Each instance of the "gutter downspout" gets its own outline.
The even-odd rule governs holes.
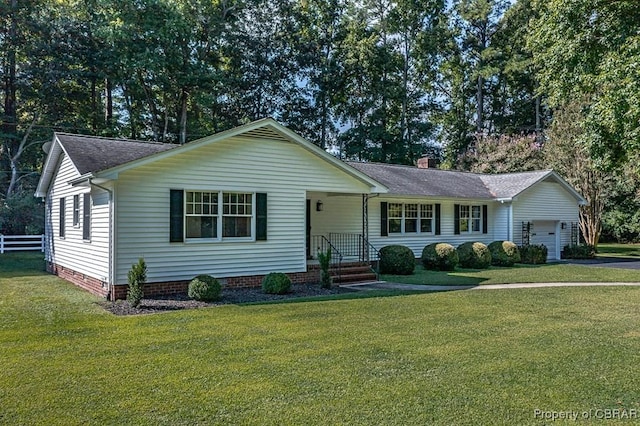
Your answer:
[[[109,194],[109,252],[108,267],[107,290],[107,300],[113,300],[113,286],[115,279],[115,274],[113,260],[115,257],[114,253],[115,249],[113,241],[114,241],[114,232],[115,230],[113,209],[114,211],[114,199],[112,190],[92,182],[92,178],[88,178],[89,185],[105,191]]]

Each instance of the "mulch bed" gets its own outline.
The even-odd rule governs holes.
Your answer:
[[[213,302],[203,302],[190,299],[185,295],[178,295],[143,299],[137,308],[131,307],[125,299],[112,302],[107,301],[99,303],[104,309],[116,315],[136,315],[157,313],[161,312],[217,306],[228,304],[236,304],[255,303],[284,300],[305,297],[329,295],[352,292],[352,290],[336,287],[329,289],[324,289],[317,285],[296,284],[292,286],[292,292],[282,295],[266,294],[259,288],[223,289],[221,300]]]

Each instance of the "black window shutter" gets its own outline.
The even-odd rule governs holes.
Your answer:
[[[90,193],[84,193],[83,196],[83,240],[89,240],[91,236],[91,198]]]
[[[458,204],[454,204],[454,234],[458,235],[459,233],[460,235],[460,205]]]
[[[184,227],[183,223],[184,219],[184,190],[172,190],[170,192],[170,242],[184,242]]]
[[[382,202],[380,203],[381,209],[381,236],[388,236],[388,203],[386,202]]]
[[[262,241],[267,240],[267,193],[256,193],[256,240]]]
[[[483,204],[482,209],[482,230],[483,234],[487,234],[488,232],[488,206]]]
[[[435,235],[440,235],[441,233],[441,204],[435,204]]]
[[[65,198],[60,198],[59,201],[59,237],[65,237]]]

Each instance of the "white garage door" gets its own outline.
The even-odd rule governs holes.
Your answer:
[[[531,232],[530,241],[531,244],[544,244],[548,250],[547,260],[557,260],[558,256],[556,255],[558,236],[556,233],[556,221],[534,221]]]

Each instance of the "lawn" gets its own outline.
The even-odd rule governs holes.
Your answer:
[[[558,263],[539,265],[517,265],[511,268],[501,267],[492,267],[486,270],[458,269],[452,272],[430,271],[418,265],[413,275],[406,276],[396,275],[382,275],[381,279],[386,281],[413,284],[444,285],[476,285],[522,283],[543,282],[640,282],[640,270],[614,269],[581,265],[574,265]]]
[[[598,256],[617,257],[621,257],[640,258],[640,244],[625,244],[607,243],[603,243],[598,245]]]
[[[522,289],[474,292],[465,291],[297,303],[219,307],[133,317],[115,317],[96,305],[99,299],[41,271],[41,261],[27,260],[0,255],[0,424],[60,425],[101,424],[170,425],[217,424],[334,424],[537,425],[551,422],[539,412],[573,412],[599,422],[613,408],[635,416],[640,407],[640,375],[636,374],[640,356],[640,288],[622,287]]]

